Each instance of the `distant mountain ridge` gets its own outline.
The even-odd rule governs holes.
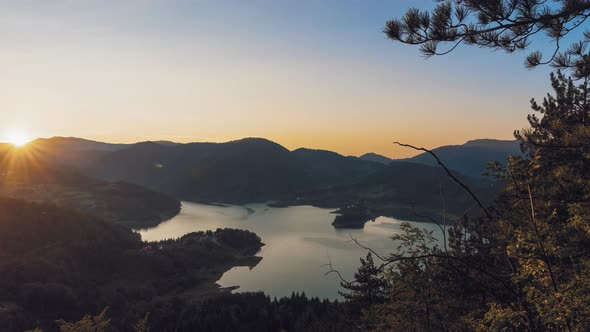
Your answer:
[[[120,182],[109,182],[92,177],[62,166],[58,166],[59,162],[50,160],[42,147],[32,145],[24,149],[17,149],[7,144],[0,144],[0,195],[40,203],[50,204],[77,211],[105,221],[116,223],[132,228],[143,228],[156,225],[162,221],[171,218],[180,211],[180,202],[176,199],[158,192],[144,188],[137,184]],[[76,153],[71,151],[70,156],[75,159]]]
[[[367,174],[380,169],[381,165],[354,157],[347,157],[331,151],[300,148],[290,152],[305,171],[306,176],[315,188],[328,187],[345,183],[355,182]]]
[[[121,149],[129,145],[127,144],[107,143],[91,140],[83,139],[83,138],[55,136],[51,138],[39,138],[29,143],[30,144],[38,146],[43,146],[59,144],[62,148],[66,148],[76,150],[90,150],[109,151],[113,151]]]
[[[279,196],[282,192],[296,190],[303,186],[301,172],[293,162],[290,151],[279,145],[268,140],[255,138],[246,139],[224,143],[190,143],[172,146],[165,146],[154,143],[140,143],[102,157],[87,170],[89,174],[113,181],[122,180],[140,184],[185,200],[238,202],[246,200],[263,201]]]
[[[392,163],[393,159],[387,157],[379,154],[374,153],[370,152],[372,153],[367,153],[360,156],[359,158],[363,160],[381,163],[383,164],[387,164]]]
[[[489,162],[498,161],[504,163],[509,155],[519,156],[523,153],[520,150],[520,143],[514,140],[478,139],[476,140],[471,140],[462,145],[451,145],[438,147],[432,150],[441,160],[447,167],[460,173],[475,177],[481,177],[485,171]],[[427,153],[422,153],[414,157],[397,160],[398,161],[410,162],[433,166],[437,165],[436,161],[432,156]]]
[[[339,207],[363,200],[374,209],[392,216],[410,218],[414,210],[431,212],[440,210],[440,193],[442,187],[448,187],[444,192],[449,196],[448,209],[458,215],[463,211],[471,209],[471,201],[462,196],[443,174],[430,155],[424,154],[401,160],[394,160],[372,153],[359,157],[348,157],[331,151],[302,148],[291,151],[277,143],[261,138],[248,138],[222,143],[194,143],[148,142],[120,145],[105,145],[91,141],[72,142],[75,138],[67,138],[64,145],[63,138],[44,141],[48,159],[55,159],[54,163],[65,163],[87,175],[112,182],[122,181],[137,184],[182,200],[210,203],[232,203],[236,204],[273,201],[280,205],[292,205],[307,204],[326,207]],[[513,141],[486,140],[472,140],[462,145],[441,147],[434,150],[449,168],[468,181],[485,197],[492,197],[497,190],[493,182],[480,177],[487,163],[494,160],[503,161],[511,154],[518,152],[518,143]],[[73,147],[85,147],[92,150],[77,149]]]
[[[76,168],[86,168],[101,157],[112,152],[118,151],[140,143],[127,144],[117,143],[107,143],[79,138],[73,137],[63,137],[58,136],[49,138],[40,138],[27,143],[28,149],[33,149],[39,152],[43,157],[44,161],[52,163],[56,165],[63,165],[72,166]],[[154,144],[165,145],[175,145],[181,143],[177,143],[166,141],[159,141]]]

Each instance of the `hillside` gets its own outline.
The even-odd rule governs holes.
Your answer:
[[[110,152],[124,148],[126,144],[114,144],[95,141],[72,137],[53,137],[48,139],[40,138],[35,140],[27,144],[27,149],[36,151],[38,155],[43,157],[45,163],[54,163],[59,166],[71,166],[78,169],[86,167],[102,156]]]
[[[359,199],[368,199],[373,202],[372,207],[382,214],[412,219],[416,219],[415,208],[438,215],[442,209],[440,194],[441,185],[447,198],[447,212],[458,215],[472,208],[472,203],[438,168],[427,154],[386,164],[387,160],[373,154],[364,155],[364,159],[343,156],[335,152],[302,148],[291,151],[274,142],[257,137],[222,143],[199,143],[177,144],[166,142],[144,142],[117,147],[106,146],[110,151],[102,153],[96,160],[81,170],[88,175],[112,182],[122,181],[137,184],[182,200],[205,202],[237,203],[275,201],[277,205],[294,204],[308,204],[330,207],[340,207],[357,203]],[[458,171],[459,176],[463,176],[487,198],[496,193],[497,189],[492,182],[482,179],[479,175],[489,161],[502,160],[518,149],[518,144],[512,141],[476,140],[460,146],[445,146],[434,150],[450,167]],[[61,151],[67,150],[56,141],[53,149]]]
[[[386,164],[386,165],[392,162],[393,161],[392,159],[379,154],[373,153],[367,153],[359,157],[359,159]]]
[[[179,303],[195,296],[202,299],[221,293],[215,283],[225,271],[234,266],[254,266],[260,260],[252,255],[263,245],[256,235],[247,231],[226,229],[188,234],[179,239],[152,243],[143,243],[139,235],[124,227],[96,219],[70,210],[0,197],[0,294],[3,300],[0,304],[0,331],[22,331],[41,326],[47,331],[54,331],[56,319],[78,320],[87,312],[99,312],[108,305],[113,308],[112,322],[122,331],[132,330],[132,324],[148,312],[163,315],[169,308],[161,306],[172,301]]]
[[[454,145],[438,147],[432,150],[443,162],[449,168],[457,171],[463,174],[475,177],[480,177],[485,171],[489,162],[498,161],[504,163],[509,155],[521,155],[519,142],[515,140],[478,139],[469,141],[462,145]],[[435,166],[436,162],[432,156],[427,153],[423,153],[414,157],[395,161],[403,161]]]
[[[352,204],[362,204],[368,207],[372,216],[387,216],[409,220],[430,221],[419,216],[424,215],[441,218],[443,209],[443,199],[448,218],[460,218],[464,213],[479,214],[477,206],[469,196],[438,167],[406,162],[395,162],[386,167],[367,175],[355,183],[337,186],[329,189],[311,191],[302,194],[292,201],[282,202],[278,205],[294,205],[307,204],[323,207],[342,207]],[[459,175],[461,180],[472,188],[485,203],[490,203],[502,186],[496,182]]]
[[[353,157],[346,157],[330,151],[303,149],[298,149],[292,152],[278,144],[264,139],[249,138],[225,143],[193,143],[169,146],[164,146],[154,143],[139,143],[127,148],[106,155],[89,168],[89,173],[101,178],[116,181],[122,180],[140,184],[185,200],[191,200],[205,202],[226,202],[239,203],[274,200],[292,197],[299,192],[353,182],[383,166],[379,164],[360,160]]]
[[[354,157],[346,157],[331,151],[300,148],[291,153],[295,160],[305,172],[305,174],[311,183],[311,188],[315,189],[325,187],[329,187],[342,184],[354,182],[371,173],[382,168],[382,165],[374,162],[362,160]]]
[[[119,182],[112,183],[82,175],[63,167],[59,167],[50,162],[45,161],[46,156],[37,150],[29,147],[22,149],[15,149],[4,144],[0,149],[0,194],[5,196],[24,199],[28,201],[52,204],[84,213],[106,221],[114,222],[128,227],[137,228],[152,226],[177,214],[180,209],[180,202],[166,195],[143,188],[135,184]]]
[[[49,138],[39,138],[27,144],[27,149],[36,151],[39,156],[42,156],[45,162],[60,166],[72,167],[76,169],[83,169],[91,165],[102,157],[112,152],[118,151],[130,147],[135,144],[122,144],[108,143],[96,141],[73,137],[53,137]],[[157,141],[153,142],[143,142],[146,143],[152,143],[163,146],[175,146],[181,144],[168,141]]]
[[[299,165],[292,157],[290,151],[275,143],[264,139],[250,138],[226,143],[194,143],[171,146],[165,146],[154,143],[139,143],[125,149],[114,152],[102,158],[89,168],[89,173],[104,179],[115,181],[130,181],[172,195],[181,199],[208,202],[224,201],[234,203],[270,200],[304,188],[309,183],[309,179]]]

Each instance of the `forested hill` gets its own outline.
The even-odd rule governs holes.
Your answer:
[[[476,177],[481,177],[486,170],[488,163],[496,161],[504,163],[509,155],[519,156],[522,154],[519,141],[513,140],[477,139],[469,141],[462,145],[452,145],[439,147],[432,150],[441,160],[447,167],[465,175]],[[401,160],[402,161],[417,163],[433,166],[437,165],[436,161],[429,153],[422,153],[414,157]]]
[[[392,159],[379,154],[373,153],[367,153],[365,154],[360,156],[359,158],[363,160],[377,162],[384,164],[389,164],[394,160]]]
[[[129,181],[143,185],[186,200],[230,202],[239,203],[245,202],[275,200],[293,196],[295,193],[347,182],[380,168],[382,165],[340,155],[329,151],[301,149],[291,152],[277,143],[258,138],[249,138],[225,143],[192,143],[173,146],[166,146],[156,143],[138,143],[128,148],[111,153],[103,157],[89,168],[89,173],[104,179]]]
[[[179,239],[150,243],[142,242],[139,235],[124,227],[69,210],[56,207],[0,197],[0,299],[0,330],[10,332],[42,327],[46,331],[55,331],[58,319],[77,320],[87,313],[96,313],[110,305],[109,315],[118,331],[130,331],[137,320],[152,312],[154,322],[165,323],[167,317],[178,314],[171,311],[167,303],[190,303],[186,299],[195,297],[201,300],[220,293],[215,283],[225,271],[234,266],[254,266],[260,259],[252,256],[262,245],[259,237],[247,231],[226,229],[188,234]]]
[[[73,167],[89,176],[113,182],[123,181],[137,184],[182,200],[205,202],[243,203],[250,202],[277,201],[283,204],[301,204],[305,202],[316,205],[337,204],[331,207],[357,203],[359,199],[368,198],[375,203],[381,200],[379,211],[389,211],[392,216],[411,218],[415,214],[407,212],[415,208],[427,211],[440,211],[440,188],[442,183],[453,208],[458,214],[471,208],[471,201],[449,195],[455,192],[453,184],[448,184],[446,179],[439,180],[437,166],[429,160],[430,156],[421,155],[407,160],[401,165],[391,166],[403,162],[398,160],[389,163],[383,158],[376,159],[375,155],[366,155],[362,158],[344,156],[330,151],[301,148],[291,151],[274,142],[259,138],[249,138],[223,143],[198,143],[146,142],[124,145],[116,145],[69,138],[56,138],[32,142],[34,147],[42,145],[47,159],[54,164],[65,163],[65,167]],[[478,176],[488,161],[496,160],[503,161],[519,147],[514,141],[476,140],[461,146],[443,147],[435,150],[449,166],[480,178],[472,182],[485,197],[493,196],[498,188],[489,181]],[[375,178],[381,178],[387,185],[387,193],[370,194],[381,186],[375,183]],[[432,193],[420,193],[431,187],[437,189]],[[409,162],[420,165],[415,167],[404,167]]]
[[[359,203],[367,207],[373,217],[384,216],[390,216],[406,220],[431,221],[421,216],[438,217],[442,220],[442,214],[445,210],[447,218],[458,219],[464,214],[479,215],[481,211],[470,196],[440,168],[425,165],[406,162],[393,162],[387,166],[371,173],[352,183],[339,185],[324,189],[303,193],[292,201],[281,202],[281,205],[308,204],[323,207],[340,207]],[[485,204],[491,203],[504,184],[492,180],[472,177],[457,174],[458,178],[472,189]]]
[[[266,140],[250,139],[220,144],[212,143],[193,143],[174,146],[166,146],[149,142],[137,144],[129,148],[112,153],[102,158],[89,169],[90,174],[106,179],[115,180],[123,180],[141,184],[185,200],[238,202],[267,200],[287,192],[298,190],[301,186],[301,170],[292,162],[289,151],[281,146]]]
[[[332,151],[300,148],[295,150],[291,153],[295,162],[299,164],[311,185],[311,189],[330,187],[337,185],[355,182],[359,181],[365,176],[383,168],[383,166],[374,162],[360,159],[355,157],[346,157]]]
[[[171,197],[142,187],[136,184],[120,182],[109,182],[84,175],[49,160],[44,152],[33,145],[23,149],[17,149],[7,145],[0,145],[0,194],[5,196],[24,199],[30,201],[47,203],[82,212],[101,219],[134,228],[140,228],[154,225],[177,214],[180,209],[180,201]]]

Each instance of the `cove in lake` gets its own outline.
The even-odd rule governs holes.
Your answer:
[[[259,264],[253,268],[237,267],[227,271],[218,282],[222,287],[239,286],[238,291],[262,291],[273,297],[289,296],[293,292],[304,292],[309,296],[316,296],[321,298],[340,299],[338,291],[342,290],[338,277],[333,274],[325,275],[329,269],[326,265],[331,261],[335,269],[339,270],[346,279],[352,278],[360,263],[359,259],[366,256],[366,251],[350,241],[351,235],[364,245],[369,246],[383,255],[394,251],[398,244],[390,239],[392,235],[399,232],[402,221],[391,218],[380,217],[374,222],[368,222],[363,229],[335,229],[331,224],[334,219],[333,209],[324,209],[307,206],[298,206],[283,208],[271,208],[264,204],[249,204],[241,206],[216,206],[183,202],[180,214],[154,228],[138,231],[144,240],[152,241],[179,237],[187,233],[195,231],[223,228],[245,229],[257,233],[266,244],[257,255],[263,257]],[[410,223],[431,230],[441,245],[442,232],[437,225],[425,223]]]

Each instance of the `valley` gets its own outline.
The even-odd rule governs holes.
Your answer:
[[[53,138],[34,141],[21,148],[0,144],[0,219],[5,221],[0,226],[0,271],[5,278],[0,290],[5,299],[0,305],[0,320],[9,331],[40,326],[49,330],[55,329],[55,319],[74,319],[86,312],[98,312],[108,306],[113,310],[112,321],[118,327],[129,326],[128,316],[138,319],[147,312],[153,312],[152,323],[156,326],[176,326],[166,316],[181,309],[168,307],[172,301],[186,310],[204,310],[203,303],[225,299],[253,301],[259,292],[290,301],[287,305],[297,305],[299,293],[311,296],[309,306],[315,306],[314,297],[326,301],[328,308],[338,308],[341,288],[335,275],[326,276],[326,264],[336,264],[343,276],[350,278],[366,250],[350,241],[352,237],[380,252],[390,252],[397,245],[390,237],[400,233],[404,220],[433,222],[445,220],[450,225],[464,213],[477,215],[478,211],[469,197],[437,167],[407,161],[367,160],[322,150],[300,149],[290,151],[271,141],[253,138],[223,143],[196,143],[146,142],[134,144],[110,144],[74,138]],[[456,173],[486,202],[491,202],[502,183]],[[442,247],[441,227],[430,223],[415,223],[415,227],[430,231]],[[349,219],[352,206],[360,204],[365,209],[363,215]],[[278,311],[276,315],[289,315],[274,307],[277,302],[264,299],[264,303]]]
[[[145,142],[133,144],[113,144],[89,141],[75,138],[51,138],[30,142],[28,149],[42,152],[42,160],[49,166],[69,169],[84,176],[130,188],[122,183],[135,184],[180,200],[203,203],[241,204],[272,201],[274,206],[310,205],[337,209],[348,205],[362,203],[370,207],[374,217],[385,216],[408,220],[429,221],[433,218],[441,219],[443,208],[450,219],[457,219],[466,212],[478,213],[470,197],[439,168],[428,161],[429,156],[419,155],[413,159],[393,160],[389,163],[342,155],[326,150],[297,149],[290,151],[278,144],[264,139],[250,138],[224,143],[199,143]],[[491,140],[467,142],[464,148],[458,146],[441,148],[443,161],[458,168],[462,165],[469,165],[468,175],[457,172],[458,176],[489,204],[503,185],[500,181],[475,175],[478,168],[482,174],[487,166],[485,154],[500,159],[508,156],[517,144]],[[144,226],[152,226],[178,212],[176,208],[166,208],[158,217],[144,218]],[[135,223],[132,227],[141,228],[141,224]],[[459,152],[446,153],[448,149]]]

